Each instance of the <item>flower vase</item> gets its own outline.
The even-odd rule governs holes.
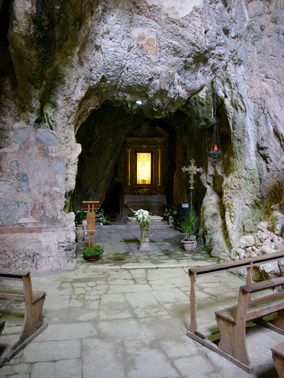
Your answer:
[[[140,239],[140,246],[137,248],[140,250],[151,250],[150,244],[149,233],[148,226],[144,228],[141,226],[140,225],[141,231],[141,235],[139,241]]]
[[[82,221],[82,223],[84,230],[85,234],[84,239],[88,237],[87,230],[87,219],[86,219]]]
[[[85,237],[85,233],[83,225],[78,225],[76,229],[76,233],[77,241],[78,243],[82,243],[83,242]]]

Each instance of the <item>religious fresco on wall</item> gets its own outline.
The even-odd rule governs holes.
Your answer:
[[[62,224],[63,219],[65,159],[59,150],[57,141],[55,135],[52,131],[44,129],[35,129],[29,126],[25,126],[20,128],[9,147],[5,148],[0,151],[0,226],[42,227]]]
[[[133,33],[134,46],[139,49],[144,51],[150,58],[153,62],[157,62],[158,60],[158,49],[157,32],[154,30],[149,30],[140,28],[135,28],[137,29],[134,29],[132,35]]]

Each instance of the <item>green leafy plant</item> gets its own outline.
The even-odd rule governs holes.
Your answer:
[[[181,227],[177,227],[177,229],[185,233],[185,239],[189,239],[190,236],[195,234],[195,233],[199,226],[198,222],[199,218],[189,214],[188,215],[183,222],[179,222],[178,225]]]
[[[77,224],[81,224],[84,219],[86,219],[86,215],[85,210],[78,210],[80,211],[76,211],[75,214],[75,223]]]
[[[92,247],[84,247],[83,250],[83,254],[84,258],[97,257],[99,257],[100,258],[104,251],[104,249],[100,246],[96,245],[98,246]]]

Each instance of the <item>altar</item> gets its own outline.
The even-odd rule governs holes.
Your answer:
[[[121,160],[121,165],[122,191],[120,197],[120,219],[124,221],[131,212],[130,208],[134,210],[144,209],[157,216],[163,216],[167,204],[167,200],[165,194],[164,179],[165,161],[166,157],[164,153],[164,145],[169,136],[166,131],[156,126],[152,126],[147,122],[135,128],[125,139],[125,146],[122,153]]]
[[[167,203],[166,196],[164,195],[121,195],[120,198],[120,202],[121,216],[124,220],[131,212],[130,208],[136,211],[140,209],[148,210],[149,212],[159,216],[163,217]]]

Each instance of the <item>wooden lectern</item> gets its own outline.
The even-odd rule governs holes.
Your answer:
[[[95,227],[96,219],[96,215],[95,210],[98,210],[99,208],[99,201],[83,201],[82,204],[82,210],[87,210],[87,230],[89,241],[89,249],[90,247],[90,235],[93,235],[93,248],[94,246],[94,235],[96,231],[96,225]]]

